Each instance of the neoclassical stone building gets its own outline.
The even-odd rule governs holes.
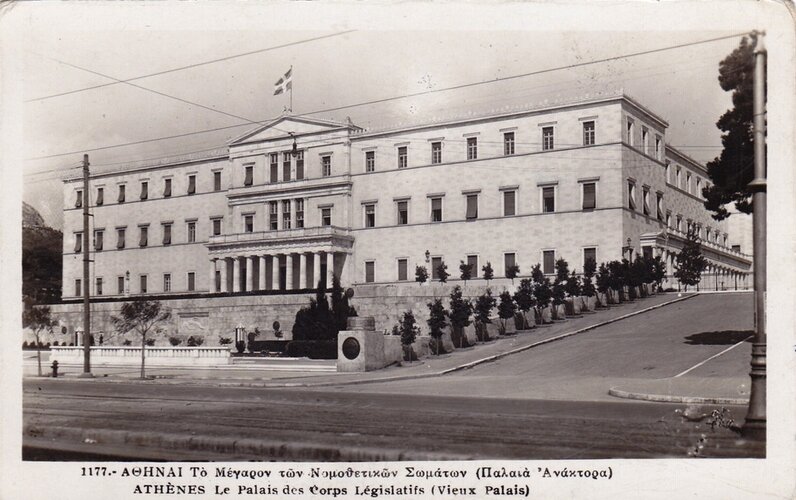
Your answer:
[[[82,178],[64,181],[64,301],[81,296],[82,251],[92,251],[91,294],[112,299],[139,295],[201,299],[202,307],[229,296],[279,296],[313,288],[336,273],[345,285],[363,289],[378,286],[392,294],[414,285],[415,266],[426,266],[435,278],[437,265],[445,261],[455,283],[460,261],[474,264],[476,282],[488,261],[499,278],[515,263],[526,276],[537,262],[550,274],[556,258],[563,257],[579,272],[588,257],[603,262],[636,253],[663,255],[671,273],[673,256],[682,246],[688,227],[697,228],[710,264],[703,286],[728,288],[749,286],[750,257],[730,248],[725,224],[714,221],[702,205],[701,189],[709,183],[705,167],[665,143],[668,122],[628,96],[619,94],[394,128],[368,131],[354,125],[289,114],[234,139],[225,148],[203,157],[136,165],[90,177],[93,247],[82,249]],[[497,279],[494,286],[509,286],[508,280]]]

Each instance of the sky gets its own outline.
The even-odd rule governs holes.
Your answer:
[[[347,17],[343,8],[324,23],[309,18],[282,24],[267,14],[297,12],[262,8],[251,17],[268,20],[256,25],[242,11],[209,25],[205,17],[185,19],[184,24],[171,24],[175,11],[154,8],[123,19],[127,9],[88,8],[98,22],[52,25],[44,19],[53,12],[40,9],[41,17],[21,37],[24,47],[19,66],[22,88],[22,142],[18,151],[23,169],[23,199],[39,210],[47,223],[60,228],[62,216],[61,178],[76,173],[84,152],[89,154],[93,172],[120,168],[126,162],[203,151],[224,146],[231,139],[280,114],[289,103],[286,95],[273,96],[273,83],[292,66],[293,75],[293,112],[342,121],[349,117],[358,126],[374,128],[491,111],[505,106],[532,105],[621,89],[669,122],[668,142],[703,163],[720,153],[720,133],[714,123],[731,105],[730,96],[717,83],[718,63],[738,45],[740,37],[500,81],[508,77],[741,33],[756,27],[746,23],[675,31],[660,28],[675,14],[650,6],[632,15],[642,19],[657,19],[654,29],[626,29],[643,27],[643,22],[620,23],[616,30],[552,17],[549,24],[506,22],[502,16],[518,12],[495,9],[475,11],[494,19],[481,24],[459,12],[459,23],[451,22],[444,9],[410,11],[419,22],[393,17],[389,8],[375,11],[382,23],[367,23],[368,15]],[[425,95],[329,111],[322,110],[432,90]],[[193,67],[123,83],[115,82],[187,66]],[[442,89],[477,82],[489,82],[457,90]],[[151,139],[185,134],[178,138],[146,142]]]

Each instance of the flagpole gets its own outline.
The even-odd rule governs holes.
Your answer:
[[[291,78],[290,93],[290,105],[289,109],[292,114],[293,111],[293,94],[292,87],[293,89],[292,80],[292,66],[291,64],[290,71]]]

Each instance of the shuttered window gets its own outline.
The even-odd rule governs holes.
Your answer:
[[[140,199],[144,200],[148,199],[148,182],[141,182],[141,186]]]
[[[516,191],[503,191],[503,202],[504,216],[512,216],[516,215]]]
[[[550,213],[555,211],[555,187],[545,187],[542,189],[543,209],[543,213]]]
[[[470,267],[471,277],[473,278],[477,278],[479,269],[478,266],[478,255],[467,255],[467,263]]]
[[[245,186],[249,186],[253,185],[253,167],[252,165],[248,165],[246,166],[245,167],[245,175],[244,184]]]
[[[546,274],[553,274],[555,271],[555,250],[544,250],[543,253],[543,272]]]
[[[596,208],[596,183],[583,183],[583,202],[582,207],[584,210],[588,210]]]
[[[125,185],[119,185],[118,188],[118,193],[117,202],[120,203],[125,203],[126,187]]]
[[[304,151],[298,151],[296,158],[296,180],[304,180]]]
[[[408,266],[407,259],[398,259],[398,281],[408,281]]]
[[[289,152],[285,152],[283,155],[283,181],[291,181],[291,157]]]
[[[164,182],[164,191],[163,196],[166,197],[171,197],[172,193],[172,179],[165,179]]]
[[[163,239],[162,241],[163,245],[170,245],[171,243],[171,228],[172,228],[171,224],[165,224],[161,227],[163,227]]]
[[[81,253],[82,251],[82,233],[75,233],[75,241],[74,252],[77,253]]]
[[[77,191],[76,193],[75,208],[82,208],[83,204],[83,195],[82,191]]]
[[[140,235],[139,246],[142,247],[146,247],[148,244],[148,227],[143,226],[145,227],[140,227]]]
[[[443,217],[442,210],[442,198],[431,198],[431,222],[441,222]]]
[[[372,261],[365,263],[365,283],[373,283],[375,280],[375,263]]]
[[[466,195],[466,219],[470,220],[478,218],[478,195],[474,194]]]
[[[120,229],[117,229],[117,249],[121,249],[125,248],[125,237],[126,229],[122,228],[118,228]]]
[[[189,183],[188,184],[188,189],[187,194],[191,195],[195,194],[196,190],[196,176],[194,175],[189,175],[188,178]]]
[[[97,206],[102,206],[104,203],[104,188],[100,187],[101,188],[97,188],[97,192],[96,203]]]
[[[278,183],[278,156],[275,152],[270,155],[270,183]]]
[[[94,246],[96,251],[102,251],[103,249],[104,232],[102,231],[95,231],[94,238]]]

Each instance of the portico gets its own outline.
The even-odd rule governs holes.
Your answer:
[[[347,229],[329,226],[324,227],[291,229],[253,233],[236,234],[212,237],[207,245],[210,257],[209,271],[212,278],[210,293],[235,293],[266,290],[285,291],[315,288],[320,280],[326,287],[331,286],[333,274],[345,279],[345,274],[354,239],[348,233]]]

